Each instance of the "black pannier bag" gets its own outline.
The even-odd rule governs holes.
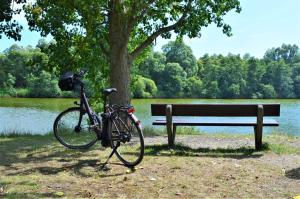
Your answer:
[[[59,88],[63,91],[70,91],[74,89],[74,83],[73,78],[74,74],[71,72],[68,72],[64,73],[59,79],[59,83],[58,81]]]

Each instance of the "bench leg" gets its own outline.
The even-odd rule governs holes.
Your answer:
[[[168,136],[168,145],[169,147],[173,147],[174,146],[173,133],[173,128],[174,128],[172,120],[172,105],[167,105],[166,108],[166,122],[167,122],[166,124]]]
[[[263,124],[263,120],[264,112],[263,105],[258,105],[257,110],[257,124],[254,128],[255,134],[255,146],[256,150],[261,150],[262,148],[262,138]]]
[[[173,131],[172,138],[173,146],[175,143],[176,129],[176,128],[175,124],[174,126],[173,124]]]
[[[261,150],[262,148],[262,129],[264,128],[256,126],[254,127],[255,139],[255,149],[257,150]]]
[[[168,140],[168,145],[169,147],[173,147],[174,146],[173,133],[173,128],[172,130],[173,125],[169,125],[167,126]]]

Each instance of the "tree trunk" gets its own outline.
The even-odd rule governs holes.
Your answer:
[[[112,103],[123,105],[127,105],[130,104],[131,97],[130,86],[130,71],[131,61],[129,57],[127,49],[127,45],[123,45],[119,44],[114,47],[111,46],[112,53],[111,51],[110,56],[110,71],[109,75],[110,79],[110,83],[111,87],[117,88],[117,92],[116,94],[112,94],[111,99],[110,97]]]
[[[110,86],[116,88],[118,92],[116,94],[112,94],[110,101],[114,103],[122,105],[126,105],[130,104],[131,97],[130,86],[130,67],[132,62],[132,58],[130,56],[128,52],[128,44],[129,40],[130,32],[127,28],[125,17],[120,12],[119,2],[117,1],[111,4],[111,9],[109,15],[109,40],[110,50],[109,54],[110,70],[109,74],[110,82]]]

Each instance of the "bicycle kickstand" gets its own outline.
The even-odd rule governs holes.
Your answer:
[[[120,145],[119,141],[116,146],[115,145],[111,153],[108,158],[105,162],[105,164],[104,162],[101,168],[102,171],[103,169],[108,163],[108,162],[112,156],[113,156],[117,149]]]

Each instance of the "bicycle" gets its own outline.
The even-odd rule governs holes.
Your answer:
[[[59,86],[62,91],[70,91],[79,86],[80,88],[80,104],[76,100],[74,103],[77,107],[72,107],[60,113],[55,120],[53,127],[55,137],[64,146],[71,149],[86,149],[95,144],[98,140],[101,141],[101,145],[106,148],[111,147],[112,151],[104,165],[108,163],[109,159],[115,154],[124,165],[128,167],[134,167],[142,161],[144,154],[144,140],[140,122],[133,113],[135,111],[133,106],[126,106],[112,105],[108,103],[108,96],[118,91],[114,88],[103,89],[102,93],[104,97],[104,101],[103,105],[104,111],[101,115],[101,120],[98,116],[91,108],[85,93],[84,86],[82,79],[87,71],[81,71],[79,74],[73,74],[72,72],[68,72],[61,76],[59,80]]]

